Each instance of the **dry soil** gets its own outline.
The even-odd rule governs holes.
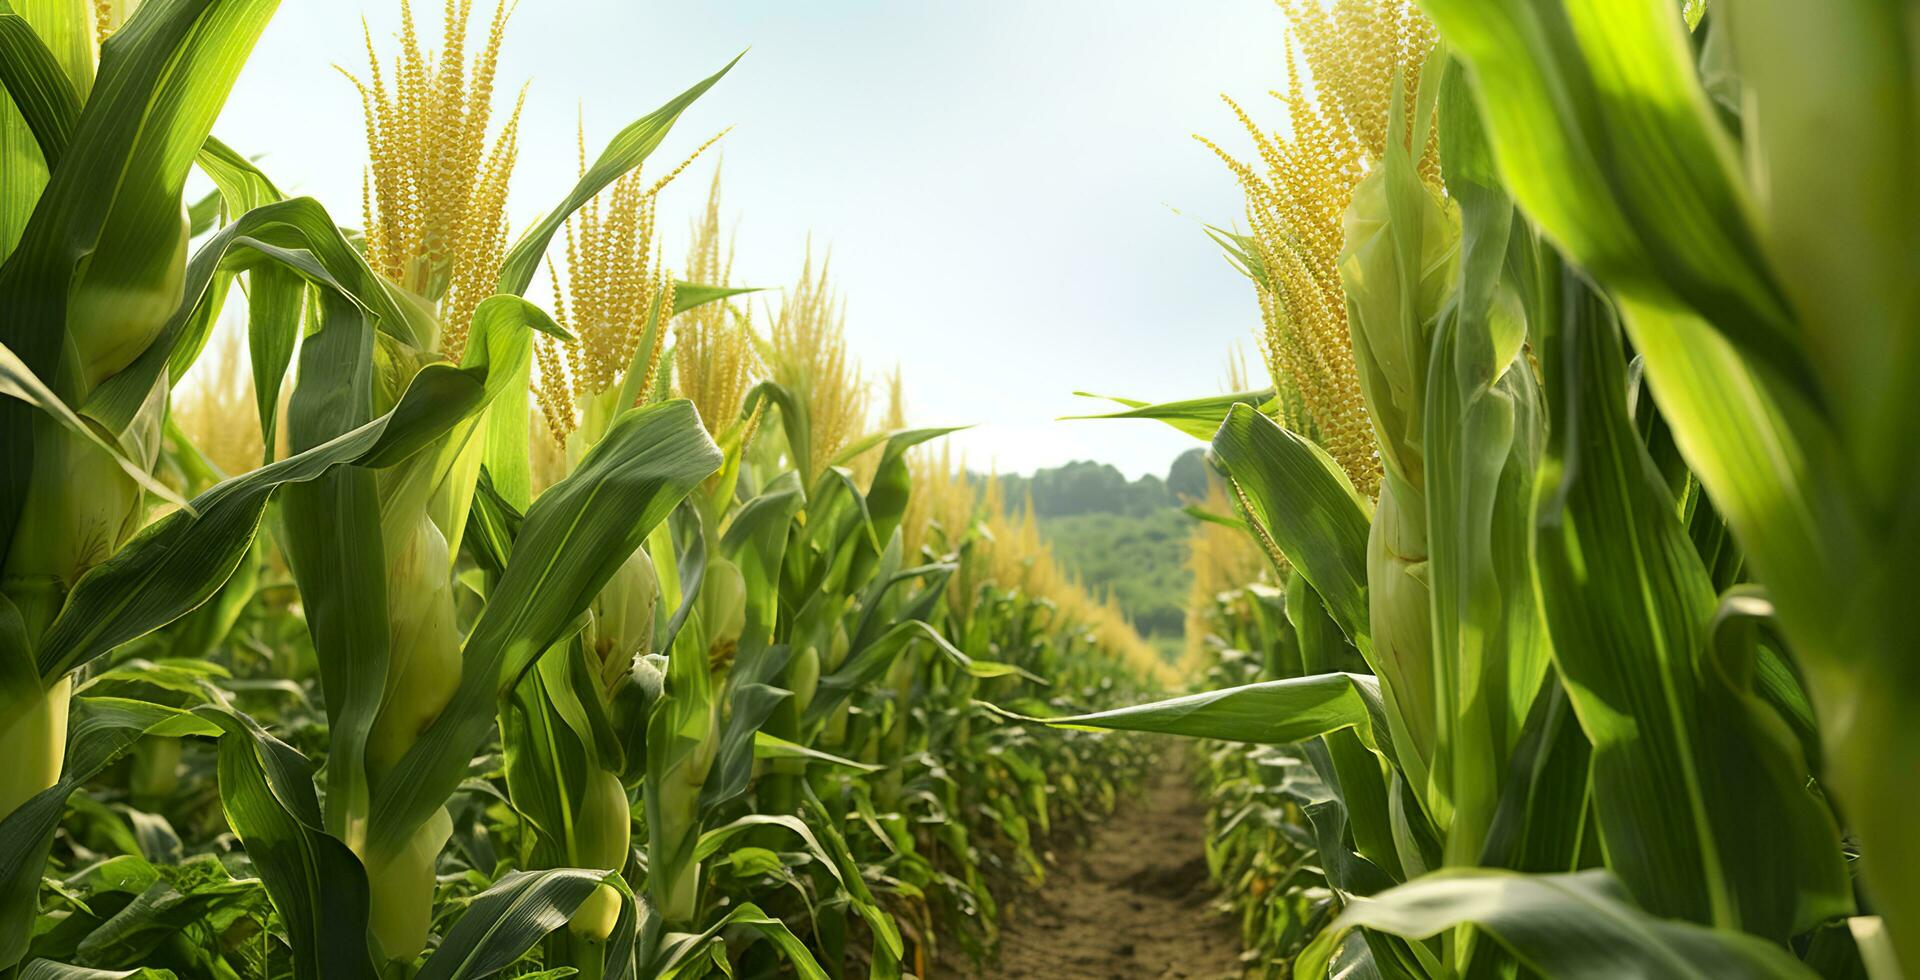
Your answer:
[[[1117,811],[1094,831],[1090,846],[1063,856],[1037,891],[1016,897],[1004,910],[999,958],[979,975],[984,980],[1216,980],[1239,977],[1239,937],[1231,922],[1215,908],[1204,856],[1204,813],[1184,771],[1168,765],[1157,780],[1121,803]]]

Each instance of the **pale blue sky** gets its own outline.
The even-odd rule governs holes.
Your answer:
[[[604,0],[520,0],[500,66],[502,89],[531,80],[512,208],[516,226],[545,209],[573,181],[575,109],[584,107],[590,152],[620,127],[750,47],[744,61],[685,115],[655,159],[663,167],[724,126],[726,212],[741,219],[735,282],[779,286],[795,277],[808,236],[827,247],[849,303],[850,344],[873,375],[903,365],[913,424],[979,424],[956,439],[973,465],[1017,472],[1085,457],[1114,463],[1130,475],[1158,471],[1194,441],[1150,422],[1054,422],[1055,417],[1096,407],[1070,393],[1081,389],[1161,400],[1217,391],[1228,344],[1249,339],[1258,314],[1249,288],[1205,237],[1200,222],[1232,223],[1241,211],[1232,177],[1190,134],[1204,132],[1243,148],[1221,92],[1254,103],[1270,124],[1278,110],[1262,93],[1283,82],[1283,17],[1269,0],[741,0],[665,3]],[[364,68],[358,14],[365,13],[384,54],[392,52],[398,0],[284,0],[215,131],[261,163],[287,189],[321,197],[343,222],[357,221],[364,145],[357,96],[331,65]],[[670,261],[683,255],[686,223],[703,201],[710,163],[670,189],[664,208]],[[423,35],[438,36],[438,3],[415,0]]]

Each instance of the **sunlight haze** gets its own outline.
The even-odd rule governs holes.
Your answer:
[[[725,211],[740,222],[735,283],[779,288],[795,278],[808,244],[826,254],[848,301],[848,340],[872,378],[902,365],[912,424],[978,426],[953,438],[972,466],[1020,472],[1082,458],[1111,462],[1131,476],[1164,469],[1193,440],[1150,422],[1055,422],[1056,417],[1102,409],[1075,389],[1163,401],[1212,393],[1223,385],[1223,349],[1250,338],[1258,317],[1251,290],[1206,237],[1202,223],[1233,224],[1243,204],[1231,174],[1191,135],[1199,129],[1236,148],[1245,140],[1219,94],[1230,93],[1276,124],[1280,110],[1262,94],[1284,82],[1282,14],[1266,0],[1074,2],[746,2],[675,4],[521,0],[509,25],[499,75],[501,113],[521,81],[529,81],[511,213],[517,226],[541,214],[574,179],[576,118],[583,114],[590,153],[618,129],[747,50],[737,67],[683,117],[647,167],[658,174],[722,127],[734,130],[664,196],[668,262],[681,264],[687,223],[702,203],[715,160],[724,159]],[[216,128],[290,192],[317,195],[342,224],[358,224],[363,133],[358,97],[333,65],[366,74],[358,12],[365,14],[377,45],[390,52],[399,17],[395,5],[288,0],[268,29]],[[424,41],[437,46],[441,11],[427,1],[415,8]],[[491,7],[479,0],[475,32]]]

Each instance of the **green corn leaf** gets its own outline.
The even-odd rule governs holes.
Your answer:
[[[1531,872],[1573,871],[1579,867],[1583,839],[1592,833],[1588,822],[1591,748],[1573,713],[1572,703],[1557,675],[1550,671],[1543,681],[1511,755],[1509,767],[1478,863],[1484,866]]]
[[[441,496],[451,502],[451,513],[435,521],[448,530],[449,555],[457,554],[482,464],[489,471],[496,493],[517,509],[524,510],[531,498],[531,478],[528,457],[527,393],[532,361],[533,331],[561,340],[573,339],[543,309],[517,296],[497,294],[482,301],[473,314],[463,365],[486,368],[489,380],[486,411],[474,433],[446,445],[440,467],[452,487]],[[466,448],[477,441],[485,447],[477,453]]]
[[[875,537],[882,541],[890,539],[901,523],[912,487],[912,479],[905,460],[907,449],[961,430],[965,427],[909,429],[887,435],[881,459],[865,495],[866,504],[873,523]]]
[[[550,678],[556,674],[570,686],[569,666],[583,659],[571,638],[541,658],[537,666],[516,687],[499,713],[500,737],[508,794],[516,811],[527,820],[531,859],[541,868],[570,864],[566,844],[571,810],[583,797],[597,759],[553,703],[557,700],[578,698],[571,686],[561,691],[550,690]]]
[[[218,734],[218,728],[189,713],[152,703],[116,698],[76,698],[71,711],[65,768],[59,781],[0,819],[0,968],[18,964],[27,953],[35,917],[40,879],[67,801],[74,791],[128,752],[145,736],[169,737]]]
[[[0,302],[9,310],[0,337],[36,377],[57,379],[111,373],[123,352],[120,323],[69,323],[69,303],[87,290],[90,296],[145,296],[175,271],[173,250],[155,245],[184,237],[181,190],[192,155],[204,140],[252,44],[278,4],[273,0],[159,0],[144,5],[104,46],[98,81],[76,120],[70,143],[47,183],[17,245],[0,268]],[[0,549],[11,541],[32,473],[32,409],[14,401],[0,401],[0,442],[20,449],[0,484]],[[101,362],[60,367],[69,343],[101,352]],[[70,404],[78,404],[86,390],[60,391]]]
[[[1770,379],[1709,322],[1674,303],[1622,302],[1622,311],[1676,444],[1737,537],[1758,580],[1765,583],[1824,725],[1825,778],[1866,848],[1860,865],[1897,941],[1908,934],[1896,909],[1920,907],[1919,853],[1906,829],[1914,800],[1911,792],[1887,792],[1913,783],[1887,779],[1888,765],[1909,767],[1920,751],[1907,715],[1916,690],[1905,662],[1907,627],[1902,609],[1903,556],[1913,548],[1915,522],[1878,517],[1862,498],[1857,468],[1843,454],[1843,442],[1807,400]]]
[[[746,587],[745,625],[741,642],[771,642],[777,612],[781,569],[794,519],[805,502],[797,480],[783,478],[740,506],[735,512],[720,541],[720,552],[739,569]]]
[[[47,167],[56,167],[68,146],[81,109],[80,98],[53,52],[48,49],[27,19],[0,0],[0,84],[32,133]]]
[[[618,873],[565,868],[530,872],[513,871],[475,898],[416,976],[421,980],[471,980],[491,976],[516,961],[544,936],[566,926],[572,913],[604,882],[625,889]],[[631,946],[632,918],[628,909],[625,945]],[[630,908],[631,896],[624,899]],[[617,937],[612,945],[622,945]]]
[[[63,126],[70,134],[81,104],[93,81],[95,53],[93,48],[94,20],[91,10],[60,0],[29,0],[11,9],[28,30],[19,30],[19,24],[9,25],[10,43],[46,49],[71,94],[71,117]],[[0,173],[0,260],[6,258],[18,241],[50,176],[39,140],[11,96],[0,99],[0,151],[9,163]],[[8,52],[9,69],[26,70],[37,51]],[[11,79],[0,79],[0,88],[15,84]]]
[[[177,980],[177,975],[171,970],[144,967],[127,970],[110,970],[76,966],[47,959],[36,959],[27,964],[20,973],[20,980]]]
[[[253,377],[256,411],[261,422],[263,463],[272,462],[278,430],[278,409],[282,383],[292,359],[301,328],[306,283],[287,268],[264,264],[248,272],[247,300],[249,360]]]
[[[1377,679],[1365,674],[1336,673],[1261,682],[1093,713],[1040,718],[1012,714],[988,704],[984,706],[1010,718],[1064,728],[1124,730],[1273,745],[1290,744],[1334,732],[1353,731],[1368,748],[1389,758],[1391,751]]]
[[[1273,544],[1316,589],[1335,621],[1363,653],[1371,655],[1367,591],[1367,539],[1372,510],[1327,452],[1248,407],[1235,405],[1213,438],[1212,449],[1233,482],[1259,535]]]
[[[677,553],[677,558],[670,566],[675,574],[673,580],[683,595],[672,616],[663,624],[656,614],[653,650],[670,653],[682,629],[697,609],[709,559],[706,538],[698,510],[692,503],[683,502],[667,525],[654,531],[652,547],[657,551],[663,541],[669,545],[666,551]],[[749,587],[746,602],[747,626],[742,635],[744,640],[754,621],[756,604],[764,601]],[[743,581],[753,582],[743,574]]]
[[[769,916],[755,904],[745,903],[733,908],[700,933],[671,933],[664,936],[656,952],[642,967],[641,976],[671,976],[700,956],[706,955],[708,944],[724,931],[743,930],[755,933],[770,942],[802,980],[828,980],[828,975],[804,943],[780,920]]]
[[[1432,874],[1370,898],[1356,899],[1303,953],[1295,966],[1300,976],[1324,976],[1336,943],[1349,929],[1362,928],[1422,940],[1467,923],[1486,931],[1528,968],[1556,980],[1598,980],[1632,976],[1701,980],[1810,980],[1814,975],[1782,948],[1741,933],[1655,918],[1634,906],[1623,888],[1606,872],[1548,875],[1525,875],[1481,869],[1456,869]]]
[[[196,165],[213,180],[230,216],[238,217],[258,207],[284,200],[285,196],[269,177],[251,161],[217,138],[209,135],[196,158]]]
[[[1045,679],[1014,665],[976,659],[964,653],[933,626],[919,619],[895,623],[872,643],[857,651],[850,652],[845,663],[831,674],[821,677],[814,699],[808,707],[805,720],[809,725],[824,720],[857,692],[881,679],[913,642],[922,640],[931,642],[937,651],[969,675],[976,677],[1020,676],[1032,682],[1045,683]]]
[[[1904,717],[1913,694],[1909,669],[1882,659],[1904,657],[1906,625],[1874,611],[1900,608],[1900,569],[1920,538],[1912,513],[1913,301],[1906,261],[1916,225],[1909,169],[1914,121],[1910,86],[1899,82],[1908,35],[1885,4],[1846,3],[1832,9],[1744,3],[1711,21],[1712,45],[1732,43],[1738,75],[1753,78],[1740,95],[1746,174],[1697,76],[1692,51],[1671,7],[1659,1],[1478,4],[1449,1],[1428,5],[1443,33],[1472,65],[1503,176],[1535,221],[1614,292],[1676,443],[1771,591],[1829,725],[1825,774],[1865,846],[1862,867],[1897,936],[1920,907],[1920,850],[1907,842],[1911,794],[1885,793],[1887,766],[1910,767],[1920,750]],[[1844,187],[1830,179],[1833,158],[1854,163]],[[1724,97],[1727,65],[1709,66]]]
[[[1343,802],[1337,799],[1316,800],[1304,807],[1304,814],[1312,830],[1318,857],[1324,869],[1327,883],[1347,902],[1356,896],[1373,895],[1392,887],[1395,882],[1383,868],[1364,855],[1354,852],[1346,842],[1351,814]]]
[[[156,880],[132,896],[132,900],[87,934],[74,950],[77,959],[95,966],[128,966],[152,961],[157,948],[201,921],[235,907],[248,905],[259,888],[255,881],[234,879],[216,858],[204,854],[179,864],[177,837],[172,839],[173,860],[181,873],[167,878],[156,875]]]
[[[1130,399],[1076,392],[1079,397],[1102,398],[1127,406],[1125,411],[1100,414],[1065,416],[1062,420],[1123,419],[1147,419],[1160,421],[1196,439],[1211,440],[1234,405],[1246,405],[1258,412],[1271,416],[1276,410],[1276,393],[1273,387],[1263,389],[1155,404]]]
[[[804,814],[820,831],[820,835],[839,870],[838,876],[844,883],[854,901],[856,910],[877,940],[874,969],[876,976],[899,977],[899,963],[904,947],[897,923],[877,902],[865,879],[862,865],[852,852],[838,825],[809,784],[804,786]]]
[[[884,767],[856,761],[793,742],[771,734],[764,730],[754,733],[754,758],[764,760],[778,760],[787,759],[808,761],[869,774],[881,771]]]
[[[850,886],[841,865],[821,842],[808,822],[797,816],[776,814],[751,813],[703,832],[694,851],[696,860],[703,860],[717,853],[743,834],[751,833],[760,828],[772,827],[785,829],[798,838],[821,869],[843,888]]]
[[[1183,513],[1197,521],[1202,521],[1233,529],[1250,535],[1254,532],[1244,520],[1232,515],[1216,513],[1196,504],[1190,504],[1181,508]]]
[[[342,835],[349,815],[365,811],[368,789],[362,760],[365,741],[377,716],[387,673],[387,602],[380,501],[372,472],[351,467],[293,490],[285,501],[287,550],[307,607],[307,620],[321,658],[322,681],[327,690],[332,754],[328,816],[330,829]],[[351,250],[334,264],[364,289],[347,289],[336,280],[321,296],[319,327],[302,346],[301,382],[290,404],[290,441],[296,450],[360,423],[372,411],[375,333],[360,304],[381,301],[389,295]],[[477,467],[478,453],[465,452],[483,419],[514,384],[531,356],[531,328],[559,331],[544,314],[516,297],[496,296],[483,301],[476,313],[462,365],[453,371],[479,385],[449,437],[437,440],[433,458],[416,461],[449,480],[479,477],[476,470],[460,470],[463,461]],[[301,232],[338,250],[345,247],[336,233],[316,232],[309,222],[324,215],[317,208],[291,202],[249,212],[243,223],[262,213],[285,213],[305,223]],[[448,496],[457,503],[445,526],[461,531],[472,494],[457,489]],[[448,365],[429,365],[417,378],[449,371]],[[458,533],[449,535],[449,549],[458,548]]]
[[[483,467],[476,482],[476,493],[469,512],[468,526],[463,540],[467,542],[468,550],[488,576],[498,576],[504,569],[523,516],[520,510],[508,503],[493,489],[490,475]]]
[[[523,293],[532,280],[552,238],[568,217],[617,179],[642,163],[660,143],[681,114],[737,64],[742,54],[718,71],[630,125],[615,136],[587,170],[566,198],[517,241],[504,260],[497,292],[518,295]]]
[[[346,843],[325,831],[316,794],[313,764],[296,750],[272,736],[247,716],[225,707],[209,707],[198,714],[219,727],[219,785],[223,811],[259,872],[287,933],[296,977],[301,980],[377,978],[369,938],[369,886],[365,869]]]
[[[671,347],[664,345],[660,333],[670,328],[672,315],[661,316],[661,297],[656,296],[643,319],[643,328],[624,371],[620,375],[620,385],[612,403],[616,409],[632,407],[663,399],[672,388],[673,355]],[[676,281],[672,316],[736,295],[757,292],[759,288],[714,286]],[[527,467],[525,441],[503,436],[496,439],[488,465],[490,469],[505,473],[523,470]],[[498,431],[514,434],[525,428],[528,403],[522,398],[513,402],[518,424],[510,424]],[[735,469],[739,462],[737,455],[730,455],[720,492],[723,503],[732,489]],[[730,420],[707,420],[716,432],[722,432]],[[648,381],[648,366],[654,366],[653,387],[650,391],[640,390]],[[656,345],[663,345],[659,361],[654,360]]]
[[[544,651],[564,636],[616,569],[675,506],[719,466],[721,457],[689,402],[678,400],[622,413],[569,477],[545,491],[527,512],[505,570],[465,644],[462,678],[452,700],[373,793],[369,847],[376,851],[395,848],[453,792],[493,720],[496,703]]]
[[[702,817],[710,816],[716,808],[746,792],[753,772],[757,734],[781,703],[792,696],[791,692],[775,685],[792,657],[792,648],[783,644],[752,649],[743,646],[738,651],[726,681],[728,706],[725,710],[726,719],[718,735],[716,759],[701,788],[699,804]]]
[[[248,273],[249,353],[257,411],[261,420],[266,462],[270,462],[276,442],[278,397],[299,336],[302,286],[293,269],[262,263]],[[283,193],[252,162],[210,135],[195,161],[214,182],[228,215],[241,216],[261,206],[285,200]],[[169,371],[176,380],[194,358],[177,351],[169,361]],[[224,292],[225,285],[215,285],[208,295],[211,315],[217,315],[218,302],[214,298]],[[348,251],[332,249],[336,262]],[[205,337],[205,326],[193,332]],[[363,277],[361,284],[370,286],[371,280]]]
[[[412,310],[393,287],[386,286],[339,231],[323,207],[311,198],[298,198],[255,207],[216,234],[197,251],[187,268],[183,299],[150,348],[124,370],[98,387],[87,399],[83,412],[117,433],[131,422],[146,392],[163,371],[177,381],[203,346],[212,320],[205,312],[225,293],[220,273],[237,273],[264,262],[276,263],[361,311],[380,330],[409,341],[417,335],[417,311]],[[277,352],[284,344],[284,337],[271,342],[251,338],[249,346]],[[271,375],[268,387],[277,387],[280,375]]]
[[[184,508],[190,507],[172,488],[161,482],[117,443],[106,439],[40,380],[23,361],[4,345],[0,345],[0,394],[12,397],[35,407],[69,431],[82,437],[112,458],[122,471],[149,492],[168,502]]]
[[[1852,461],[1849,476],[1857,492],[1884,513],[1913,506],[1916,436],[1912,420],[1920,410],[1920,341],[1912,328],[1920,311],[1912,286],[1911,254],[1920,246],[1920,196],[1911,177],[1920,120],[1920,94],[1913,87],[1914,29],[1900,5],[1858,0],[1810,7],[1776,0],[1751,0],[1714,13],[1712,33],[1731,52],[1740,87],[1741,125],[1758,230],[1772,273],[1800,321],[1804,359],[1821,377],[1831,413]],[[1741,346],[1745,325],[1697,305],[1720,332]],[[1835,160],[1846,160],[1845,179],[1836,179]]]
[[[368,798],[363,752],[377,714],[389,667],[387,577],[375,472],[366,467],[346,467],[288,489],[282,497],[279,536],[295,581],[300,586],[308,631],[316,652],[329,725],[328,793],[325,816],[329,831],[344,840],[351,815],[364,812]],[[364,424],[373,414],[373,351],[376,341],[373,323],[337,293],[322,294],[315,325],[301,346],[300,382],[288,403],[288,442],[296,454]]]
[[[1753,692],[1766,701],[1789,727],[1799,743],[1808,762],[1817,766],[1821,761],[1821,739],[1800,668],[1787,655],[1788,648],[1780,635],[1774,604],[1764,590],[1752,585],[1736,585],[1722,592],[1716,619],[1716,633],[1725,621],[1737,619],[1755,631],[1756,646],[1752,678]]]
[[[176,619],[213,595],[247,552],[271,498],[282,486],[316,480],[340,465],[383,466],[400,461],[440,435],[477,406],[485,391],[481,382],[462,370],[438,364],[420,372],[392,412],[302,453],[222,483],[192,499],[192,509],[176,511],[142,531],[110,559],[90,570],[76,585],[42,642],[37,659],[43,677],[56,678],[109,650]]]
[[[894,588],[910,583],[917,575],[903,573],[901,567],[904,562],[903,545],[896,532],[889,539],[887,547],[878,554],[869,574],[848,580],[849,587],[857,581],[864,581],[864,587],[859,591],[857,599],[861,614],[858,624],[851,634],[852,646],[863,646],[878,629],[899,620],[897,603],[889,601],[889,594]]]
[[[913,429],[883,430],[854,439],[832,459],[834,467],[844,467],[879,444],[887,444],[896,453],[903,453],[929,440],[970,429],[970,425],[949,425],[943,429]]]
[[[859,599],[860,618],[850,637],[850,650],[862,649],[895,623],[915,620],[932,621],[946,584],[958,569],[958,564],[944,562],[899,569],[898,535],[883,558],[879,572]],[[904,601],[892,596],[893,591],[919,583],[919,588]]]
[[[1652,299],[1675,295],[1729,330],[1734,343],[1806,393],[1814,391],[1808,363],[1798,352],[1799,331],[1770,277],[1753,226],[1754,205],[1738,174],[1736,149],[1719,124],[1697,79],[1694,61],[1678,8],[1667,0],[1558,0],[1554,2],[1443,0],[1427,8],[1445,39],[1470,64],[1502,180],[1532,219],[1591,274],[1629,298]]]
[[[216,188],[190,204],[187,209],[190,239],[201,237],[212,230],[221,217],[222,199],[220,191]]]
[[[1531,543],[1533,479],[1545,438],[1546,412],[1523,349],[1528,327],[1520,298],[1501,283],[1514,221],[1511,204],[1498,184],[1459,66],[1449,65],[1442,87],[1441,141],[1449,195],[1461,212],[1460,281],[1450,304],[1434,326],[1423,410],[1428,585],[1431,597],[1437,736],[1431,778],[1451,810],[1445,863],[1464,866],[1476,863],[1498,804],[1510,756],[1549,661],[1545,624],[1534,601]]]
[[[818,521],[832,543],[823,543],[823,550],[831,559],[829,575],[836,587],[856,587],[864,578],[853,570],[862,558],[879,554],[883,548],[866,496],[854,481],[851,472],[842,467],[828,467],[820,476],[809,499],[809,512],[819,515],[832,514],[833,518]],[[865,570],[871,572],[870,561]]]
[[[789,451],[794,461],[794,468],[804,479],[813,472],[810,456],[810,424],[804,403],[785,387],[771,380],[763,380],[750,389],[743,403],[743,413],[751,414],[763,401],[770,401],[778,408]]]
[[[674,294],[674,313],[679,314],[715,302],[733,297],[764,291],[764,287],[742,287],[720,286],[676,280]]]
[[[1321,777],[1346,809],[1357,852],[1397,881],[1405,879],[1389,819],[1388,788],[1378,757],[1371,753],[1356,731],[1342,730],[1324,734],[1325,760],[1310,754]],[[1287,582],[1286,615],[1297,638],[1302,666],[1308,675],[1329,674],[1359,659],[1304,576],[1294,575]]]
[[[1836,829],[1826,807],[1805,788],[1808,768],[1786,726],[1751,692],[1752,642],[1731,653],[1709,645],[1716,600],[1704,567],[1625,409],[1624,361],[1612,312],[1600,297],[1570,281],[1566,316],[1549,331],[1543,363],[1556,425],[1542,469],[1536,544],[1538,585],[1558,667],[1592,747],[1594,805],[1609,865],[1649,911],[1781,940],[1851,909]]]

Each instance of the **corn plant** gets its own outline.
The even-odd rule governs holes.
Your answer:
[[[6,39],[6,157],[35,163],[7,168],[7,255],[0,278],[10,315],[1,340],[8,398],[0,403],[0,424],[19,457],[5,475],[0,537],[5,543],[5,744],[11,758],[0,794],[9,884],[0,905],[0,965],[13,966],[26,952],[39,878],[66,798],[145,735],[166,736],[207,732],[209,723],[166,706],[115,697],[68,702],[74,669],[176,618],[213,595],[250,550],[253,533],[276,489],[394,451],[434,431],[439,418],[381,418],[336,442],[212,487],[187,503],[154,478],[170,384],[198,355],[206,325],[185,302],[197,277],[185,257],[190,224],[180,191],[193,162],[230,174],[206,134],[250,47],[276,4],[159,1],[122,23],[110,7],[98,24],[86,4],[37,3],[26,13],[0,8]],[[149,493],[180,505],[171,515],[147,527]]]
[[[1217,233],[1260,292],[1275,391],[1129,410],[1193,429],[1212,411],[1212,447],[1245,524],[1287,585],[1291,642],[1305,673],[1072,721],[1266,743],[1318,739],[1307,755],[1319,783],[1297,798],[1340,912],[1304,949],[1294,968],[1310,975],[1367,962],[1384,974],[1424,976],[1524,968],[1559,977],[1686,969],[1772,977],[1838,969],[1856,956],[1843,921],[1856,910],[1835,812],[1813,787],[1831,770],[1809,755],[1815,713],[1769,611],[1729,553],[1713,477],[1697,472],[1665,396],[1641,397],[1654,360],[1637,328],[1629,351],[1620,327],[1634,318],[1634,285],[1574,267],[1559,249],[1589,259],[1502,182],[1524,137],[1485,135],[1464,66],[1428,52],[1433,30],[1405,4],[1289,7],[1318,95],[1291,88],[1292,136],[1259,138],[1272,174],[1234,164],[1249,193],[1251,234]],[[1296,368],[1304,348],[1324,361],[1350,355],[1383,477],[1377,497],[1367,490],[1372,454],[1352,452],[1334,435],[1342,387]],[[1645,924],[1638,939],[1566,913],[1577,907]],[[1647,6],[1669,39],[1681,36],[1679,12]],[[1458,8],[1458,30],[1481,31],[1482,14]],[[1504,84],[1481,78],[1480,102],[1495,105]],[[1322,328],[1339,310],[1351,343]],[[1330,271],[1337,269],[1342,307],[1327,301]],[[1357,653],[1367,670],[1328,674]],[[1572,23],[1507,12],[1515,24]]]
[[[646,548],[635,552],[594,600],[587,630],[541,658],[537,669],[518,684],[501,717],[509,793],[535,830],[527,838],[535,866],[625,869],[631,853],[631,785],[645,782],[648,811],[647,911],[641,961],[651,964],[676,949],[698,949],[698,901],[701,792],[721,744],[716,684],[722,692],[747,622],[747,589],[739,567],[721,555],[717,527],[728,509],[741,459],[756,421],[736,418],[744,390],[737,369],[716,385],[696,386],[697,399],[715,418],[700,422],[723,446],[721,463],[694,492],[673,526],[662,525],[650,548],[667,562],[659,568]],[[657,194],[679,169],[643,191],[636,173],[615,184],[606,211],[592,205],[567,233],[569,274],[557,308],[578,337],[542,344],[539,394],[550,460],[542,481],[563,473],[599,440],[624,405],[653,403],[665,389],[666,346],[674,313],[701,317],[697,299],[715,300],[730,291],[712,287],[690,289],[677,300],[674,280],[662,277],[653,235]],[[616,925],[620,896],[608,887],[574,915],[564,959],[593,976],[603,967],[601,949]],[[789,932],[748,905],[726,914],[725,925],[757,924],[786,950],[796,945]],[[673,362],[703,368],[706,358],[681,358]],[[706,338],[735,354],[726,335]],[[660,650],[671,650],[664,671],[658,664]]]
[[[1915,233],[1912,193],[1899,176],[1916,121],[1910,76],[1911,30],[1887,4],[1848,3],[1815,10],[1744,1],[1693,12],[1689,25],[1664,4],[1637,3],[1609,13],[1603,42],[1595,8],[1573,2],[1543,7],[1432,5],[1437,23],[1473,73],[1498,174],[1531,219],[1614,295],[1656,404],[1688,469],[1732,529],[1795,656],[1823,736],[1826,780],[1860,840],[1867,890],[1904,962],[1920,962],[1920,871],[1902,815],[1917,756],[1898,707],[1912,693],[1896,652],[1905,649],[1891,586],[1898,556],[1911,545],[1907,472],[1913,453],[1911,302],[1898,259]],[[1849,174],[1837,180],[1827,164],[1847,159]],[[1607,159],[1593,148],[1624,133]]]
[[[372,258],[408,281],[375,280],[381,292],[403,294],[417,314],[412,325],[325,308],[302,348],[302,368],[291,409],[295,440],[324,437],[370,411],[412,374],[454,355],[488,392],[460,427],[392,473],[350,473],[288,503],[289,553],[304,593],[333,716],[325,829],[363,864],[370,889],[365,909],[376,961],[412,961],[426,940],[434,909],[436,862],[452,828],[444,803],[461,781],[503,698],[630,561],[646,534],[717,465],[720,457],[684,402],[606,416],[599,441],[529,508],[477,616],[463,638],[455,602],[454,561],[484,461],[495,493],[512,506],[530,494],[525,383],[533,356],[529,326],[564,333],[545,314],[516,296],[528,284],[550,238],[572,211],[645,158],[684,107],[718,79],[717,75],[620,133],[561,205],[479,276],[498,276],[494,296],[470,305],[462,299],[468,250],[448,268],[434,240],[435,234],[499,235],[498,219],[487,214],[503,190],[483,180],[444,213],[386,215]],[[601,882],[572,900],[588,917],[607,918],[609,901]],[[488,180],[503,180],[511,148],[494,151]],[[394,95],[417,100],[440,86]],[[390,133],[375,132],[377,160]],[[626,949],[631,957],[633,917],[629,908]],[[464,207],[482,213],[450,219]],[[347,536],[324,528],[354,528]]]

